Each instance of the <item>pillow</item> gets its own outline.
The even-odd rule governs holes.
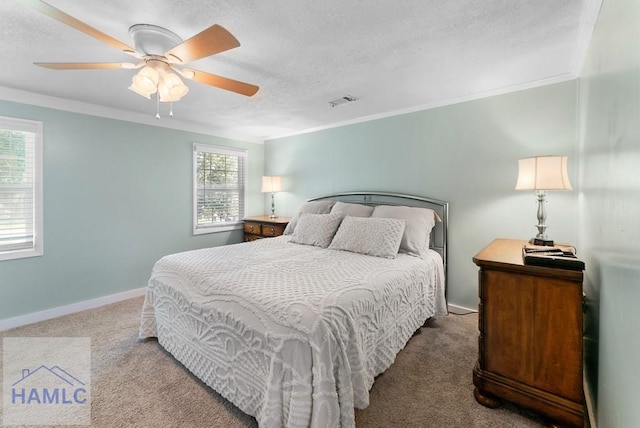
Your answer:
[[[405,220],[406,224],[399,252],[408,254],[420,257],[424,257],[429,248],[430,238],[430,233],[435,224],[438,215],[431,209],[415,207],[381,205],[375,207],[371,217],[376,218],[392,218]]]
[[[284,234],[289,235],[293,233],[295,229],[300,214],[305,213],[322,214],[326,214],[330,213],[331,209],[335,202],[336,201],[310,201],[312,202],[307,202],[300,207],[297,212],[290,221],[285,229]]]
[[[301,213],[298,219],[297,225],[291,238],[290,242],[327,248],[331,242],[342,220],[341,216],[337,214],[323,214]]]
[[[360,204],[350,203],[346,203],[339,201],[337,201],[331,210],[332,215],[334,213],[340,214],[343,217],[347,216],[360,217],[370,217],[375,207]]]
[[[405,227],[405,221],[396,219],[384,218],[367,218],[346,216],[342,221],[328,249],[348,251],[372,256],[388,258],[396,258]]]

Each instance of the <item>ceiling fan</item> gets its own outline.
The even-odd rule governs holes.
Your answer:
[[[189,90],[177,74],[187,79],[247,96],[253,96],[260,87],[251,84],[189,68],[180,68],[184,64],[240,46],[238,40],[229,32],[217,24],[209,27],[185,41],[171,31],[158,26],[147,24],[136,24],[129,28],[129,32],[134,42],[135,49],[73,17],[41,0],[19,0],[23,3],[67,25],[110,45],[137,59],[137,63],[33,63],[39,66],[57,70],[102,69],[141,69],[132,79],[131,90],[147,98],[157,93],[157,102],[172,102],[180,100]]]

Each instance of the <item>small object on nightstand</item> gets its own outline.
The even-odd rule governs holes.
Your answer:
[[[243,220],[243,227],[244,235],[243,239],[245,242],[270,237],[274,237],[282,235],[286,227],[290,220],[288,217],[282,217],[272,218],[266,215],[260,216],[248,217]]]
[[[561,246],[557,245],[552,247],[531,245],[527,244],[522,247],[524,265],[542,266],[576,270],[585,270],[585,264],[576,256],[574,248],[569,246]]]

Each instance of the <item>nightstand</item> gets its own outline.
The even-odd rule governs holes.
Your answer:
[[[582,329],[583,271],[524,265],[522,258],[522,247],[528,241],[496,239],[473,258],[474,263],[479,266],[479,357],[473,371],[474,395],[479,403],[488,407],[498,407],[501,398],[542,414],[552,423],[561,426],[582,427],[584,423]]]
[[[244,242],[263,238],[279,236],[283,234],[286,227],[290,220],[288,217],[281,217],[271,218],[266,215],[260,216],[248,217],[243,220]]]

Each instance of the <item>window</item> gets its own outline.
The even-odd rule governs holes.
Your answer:
[[[43,254],[42,207],[42,123],[38,122],[4,117],[0,117],[0,260],[38,256]]]
[[[193,161],[193,206],[193,234],[201,234],[242,228],[241,222],[245,211],[245,194],[247,151],[241,150],[194,144]]]

